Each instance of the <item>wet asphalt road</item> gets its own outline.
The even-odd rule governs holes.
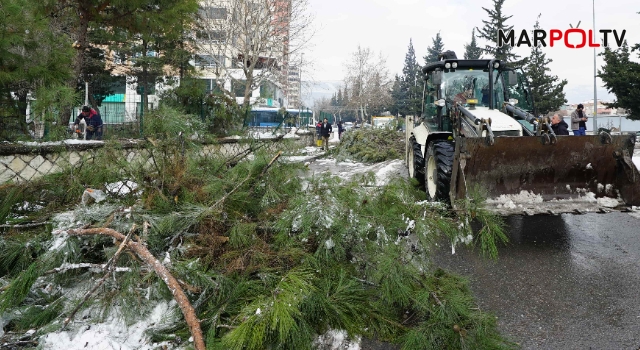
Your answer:
[[[493,261],[482,258],[477,250],[459,247],[453,256],[449,245],[441,248],[436,255],[435,262],[442,267],[466,276],[481,308],[497,315],[500,331],[511,340],[521,345],[523,349],[640,349],[640,219],[638,214],[614,212],[607,214],[544,216],[514,216],[506,218],[510,242],[499,249],[499,260]]]

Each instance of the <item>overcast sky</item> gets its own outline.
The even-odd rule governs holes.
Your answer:
[[[488,0],[309,0],[314,14],[315,36],[310,44],[310,54],[304,56],[306,62],[311,55],[314,61],[303,79],[319,81],[343,80],[345,63],[358,46],[367,47],[376,52],[381,52],[386,59],[391,76],[401,73],[410,38],[413,44],[419,64],[424,65],[423,57],[434,36],[440,30],[446,50],[454,50],[462,59],[465,44],[470,42],[472,27],[481,27],[488,14],[481,7],[492,8],[493,1]],[[503,7],[503,14],[514,16],[506,22],[519,34],[522,29],[532,30],[537,17],[541,12],[540,25],[545,30],[558,29],[565,30],[580,23],[579,28],[591,29],[593,21],[592,0],[506,0]],[[571,49],[561,46],[542,48],[549,58],[554,59],[550,66],[552,73],[568,81],[565,91],[570,104],[593,99],[593,48]],[[630,45],[640,42],[640,0],[595,0],[596,30],[607,29],[626,30],[625,38]],[[613,95],[608,94],[598,78],[598,99],[614,99]],[[516,48],[516,53],[525,56],[529,55],[530,47]],[[602,57],[597,57],[597,64],[602,66]],[[609,38],[610,45],[615,41]]]

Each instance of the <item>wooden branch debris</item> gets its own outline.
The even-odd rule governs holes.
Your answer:
[[[113,271],[112,265],[116,265],[115,264],[121,253],[135,230],[135,223],[131,229],[127,236],[123,240],[115,254],[111,258],[105,265],[106,272],[96,285],[89,291],[85,295],[81,301],[72,311],[63,323],[62,329],[66,328],[68,324],[74,317],[81,307],[97,290],[106,280],[110,276]]]
[[[195,310],[191,304],[176,278],[172,276],[168,269],[159,261],[153,256],[143,244],[133,241],[128,241],[123,234],[114,230],[106,228],[94,228],[90,229],[79,229],[66,231],[70,235],[78,236],[99,235],[109,236],[122,241],[121,247],[125,246],[132,251],[147,264],[153,268],[156,273],[165,283],[172,293],[180,308],[183,314],[191,332],[196,350],[204,350],[206,349],[202,332]]]

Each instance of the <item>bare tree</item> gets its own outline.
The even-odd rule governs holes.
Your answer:
[[[381,112],[390,105],[391,101],[390,89],[392,84],[386,64],[386,60],[381,54],[376,58],[370,49],[358,46],[357,50],[353,54],[350,60],[346,63],[347,75],[345,78],[345,85],[349,87],[349,98],[348,107],[357,110],[356,119],[364,121],[374,113]]]
[[[300,62],[303,45],[309,40],[310,16],[307,12],[309,0],[202,0],[200,14],[201,20],[197,35],[197,50],[200,54],[196,56],[196,65],[207,69],[207,73],[216,77],[217,86],[231,98],[243,93],[243,107],[248,108],[252,92],[266,83],[285,89],[289,86],[288,73],[290,69],[291,62]]]

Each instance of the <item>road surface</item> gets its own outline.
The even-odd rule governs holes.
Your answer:
[[[458,248],[455,255],[451,255],[451,246],[446,246],[437,252],[435,262],[440,266],[468,277],[473,291],[482,309],[495,313],[502,333],[526,349],[640,349],[640,213],[613,212],[605,214],[547,216],[514,216],[506,218],[510,241],[509,245],[501,247],[498,261],[489,261],[481,257],[476,250]]]

